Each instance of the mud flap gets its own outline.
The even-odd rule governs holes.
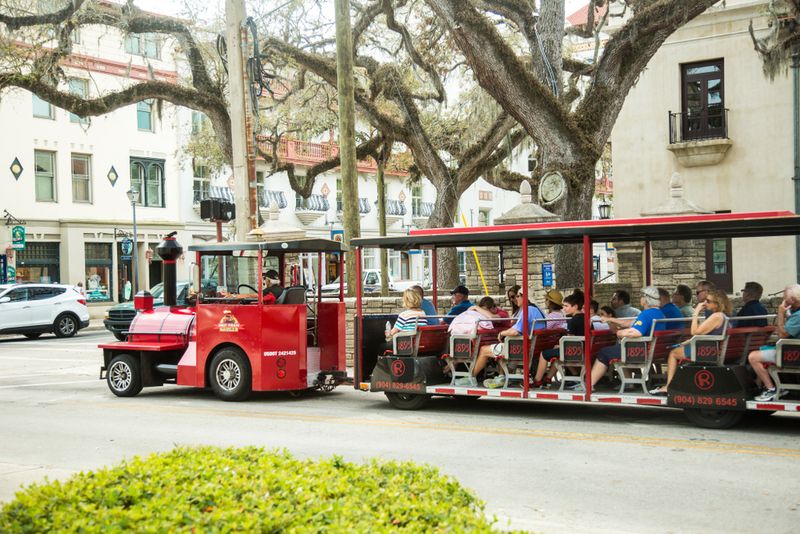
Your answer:
[[[425,393],[427,385],[441,384],[446,381],[439,358],[435,356],[407,357],[397,357],[393,355],[386,355],[378,357],[371,379],[371,391],[382,391],[406,393]]]
[[[752,377],[744,366],[720,366],[714,365],[689,364],[679,367],[674,378],[669,387],[668,406],[683,408],[694,408],[714,410],[746,410],[746,400],[753,397],[756,388]]]

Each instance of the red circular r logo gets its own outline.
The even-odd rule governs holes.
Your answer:
[[[398,359],[393,361],[392,366],[392,374],[396,377],[402,376],[405,372],[405,363],[401,360]]]
[[[697,388],[701,390],[706,391],[710,389],[714,386],[714,377],[712,373],[707,370],[701,370],[695,374],[694,381]]]

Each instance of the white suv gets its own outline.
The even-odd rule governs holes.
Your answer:
[[[42,334],[52,332],[58,337],[73,337],[79,329],[89,326],[89,314],[84,296],[73,286],[53,284],[15,284],[11,285],[0,285],[0,334],[19,333],[33,340]]]

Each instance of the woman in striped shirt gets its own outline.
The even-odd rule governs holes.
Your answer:
[[[413,331],[419,326],[424,326],[428,324],[426,320],[426,314],[421,308],[421,298],[418,292],[412,289],[406,289],[403,294],[402,300],[405,310],[400,313],[393,327],[389,333],[391,337],[401,331]]]

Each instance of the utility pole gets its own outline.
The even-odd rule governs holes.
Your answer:
[[[235,186],[235,196],[236,216],[235,221],[237,241],[245,241],[249,231],[253,229],[251,204],[250,183],[248,164],[248,142],[246,129],[247,111],[245,96],[245,75],[243,65],[242,36],[242,27],[245,16],[244,0],[226,0],[226,31],[227,55],[230,95],[230,112],[233,159],[232,163]]]
[[[360,227],[358,203],[357,165],[356,161],[353,65],[352,34],[349,9],[350,5],[349,0],[335,0],[337,76],[339,122],[339,137],[342,184],[344,243],[347,247],[351,240],[360,236]],[[346,254],[346,270],[348,290],[348,296],[354,296],[356,284],[355,254]]]

